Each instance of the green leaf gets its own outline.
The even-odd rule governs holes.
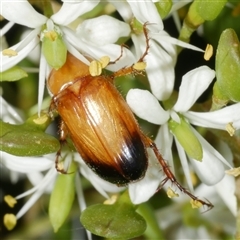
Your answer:
[[[0,73],[0,82],[7,81],[16,81],[28,76],[28,75],[24,70],[17,66],[15,66],[5,71]]]
[[[136,206],[132,205],[129,198],[127,199],[125,192],[116,203],[111,205],[101,204],[94,205],[89,207],[83,211],[81,215],[80,220],[84,227],[93,233],[93,234],[107,238],[114,239],[128,239],[136,237],[142,235],[146,229],[146,223],[143,217],[136,212]]]
[[[240,46],[239,41],[237,35],[233,29],[227,29],[221,34],[218,46],[216,56],[216,67],[217,87],[221,94],[230,100],[235,102],[239,102],[240,100]]]
[[[77,166],[75,163],[72,163],[69,169],[69,174],[64,174],[58,175],[57,179],[55,183],[54,188],[51,194],[49,206],[49,217],[55,233],[56,232],[57,232],[64,222],[68,216],[72,206],[74,200],[75,192],[75,183],[74,183]]]
[[[43,132],[49,124],[51,120],[45,114],[40,117],[34,116],[27,120],[27,122],[23,124],[17,125],[6,123],[0,120],[0,147],[1,151],[3,151],[13,155],[20,156],[38,156],[56,152],[59,150],[60,145],[58,140],[52,136]]]

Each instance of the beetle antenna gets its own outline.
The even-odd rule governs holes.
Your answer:
[[[164,173],[165,173],[166,177],[162,182],[159,187],[157,191],[158,191],[163,187],[165,183],[169,180],[182,192],[189,196],[193,201],[197,203],[197,202],[203,205],[208,207],[208,209],[207,211],[213,208],[213,205],[208,200],[206,201],[200,199],[194,195],[188,190],[185,188],[179,183],[174,175],[158,150],[156,145],[151,139],[147,138],[147,142],[149,147],[154,151],[154,153],[163,169]]]

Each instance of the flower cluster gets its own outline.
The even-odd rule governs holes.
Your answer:
[[[146,78],[149,84],[148,90],[138,88],[129,90],[126,97],[127,102],[134,114],[150,123],[160,126],[154,141],[173,173],[177,172],[174,166],[173,146],[176,147],[188,188],[193,194],[194,190],[191,175],[194,170],[200,181],[203,189],[213,186],[214,191],[218,192],[220,196],[233,214],[237,213],[236,199],[234,195],[234,177],[225,175],[225,171],[233,168],[232,154],[225,156],[229,149],[210,144],[200,132],[210,129],[223,130],[233,136],[240,127],[240,103],[235,102],[214,111],[207,110],[201,105],[196,112],[197,101],[220,74],[206,65],[198,67],[186,73],[182,78],[178,94],[174,90],[174,85],[176,81],[175,68],[180,48],[185,48],[204,53],[202,49],[170,36],[165,30],[162,18],[171,15],[177,20],[177,15],[175,11],[192,1],[179,1],[171,7],[157,5],[158,1],[92,1],[83,0],[63,1],[62,5],[55,11],[50,1],[46,1],[39,12],[26,0],[16,1],[1,1],[1,14],[8,22],[1,30],[1,39],[5,38],[15,23],[27,29],[21,40],[10,47],[1,50],[1,72],[3,81],[14,81],[26,76],[26,72],[30,70],[27,66],[22,67],[23,73],[16,67],[19,63],[24,64],[24,60],[34,54],[37,58],[38,68],[38,115],[42,110],[46,80],[53,69],[57,71],[63,66],[68,52],[87,65],[90,65],[89,58],[98,60],[107,55],[111,64],[107,65],[107,70],[114,72],[131,66],[140,60],[146,62]],[[1,154],[1,168],[5,171],[9,171],[12,180],[16,180],[21,176],[26,176],[32,184],[33,188],[14,198],[19,199],[28,195],[32,195],[16,216],[10,215],[5,216],[5,224],[8,229],[12,229],[16,225],[16,220],[22,217],[39,198],[44,193],[51,193],[56,187],[58,174],[55,168],[55,153],[47,154],[43,151],[40,157],[35,157],[28,155],[23,156],[3,150]],[[148,150],[149,160],[147,171],[143,179],[128,185],[128,191],[132,204],[138,205],[147,201],[156,193],[164,178],[161,167],[154,156],[151,150]],[[79,154],[75,152],[70,154],[63,151],[65,170],[69,167],[73,161],[76,165],[76,172],[80,172],[97,190],[103,196],[108,199],[110,193],[116,193],[122,191],[127,187],[119,187],[100,178],[87,166]],[[23,124],[24,113],[16,110],[0,96],[1,110],[0,114],[1,124],[7,123],[12,125]],[[74,174],[74,191],[77,195],[81,211],[86,208],[80,176]],[[130,49],[119,44],[121,39],[131,40],[134,46]],[[56,232],[62,223],[57,224],[52,220],[53,227]],[[120,20],[113,17],[114,11],[118,13]],[[228,194],[227,199],[222,193]],[[99,12],[106,12],[102,16]],[[217,143],[222,145],[222,140]],[[89,240],[92,235],[88,234]]]

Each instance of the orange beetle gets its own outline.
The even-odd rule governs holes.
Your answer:
[[[110,182],[118,185],[122,185],[139,180],[144,177],[148,164],[147,147],[152,148],[166,176],[159,189],[169,180],[195,201],[207,206],[209,209],[214,206],[210,203],[202,200],[193,195],[178,182],[159,152],[154,142],[142,133],[136,120],[130,108],[114,86],[113,81],[115,77],[132,73],[139,72],[133,66],[122,69],[109,76],[102,75],[93,77],[89,72],[89,67],[85,64],[70,54],[68,54],[67,60],[64,66],[58,70],[52,70],[47,83],[49,90],[53,95],[50,111],[57,110],[62,120],[60,130],[60,141],[65,142],[68,132],[76,149],[80,154],[87,165],[98,175],[102,178]],[[58,159],[61,149],[57,152],[56,167],[59,172],[65,172],[58,168]],[[147,53],[149,45],[147,40],[147,47],[143,56],[138,62],[143,62],[143,58]],[[145,35],[148,41],[145,29]]]
[[[59,71],[52,71],[48,81],[48,88],[54,96],[53,103],[62,119],[62,124],[65,124],[73,142],[77,150],[90,168],[104,179],[110,182],[121,185],[137,180],[143,177],[146,171],[148,160],[147,155],[143,141],[141,137],[142,134],[135,119],[133,114],[125,101],[112,83],[112,78],[105,76],[98,76],[92,77],[88,71],[88,66],[83,63],[72,55],[68,54],[67,62]],[[68,75],[65,79],[64,72],[75,74],[77,76]],[[64,79],[64,83],[58,80]],[[63,133],[63,138],[64,140],[65,133]]]

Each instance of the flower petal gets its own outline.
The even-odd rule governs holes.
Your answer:
[[[81,52],[86,52],[84,51],[85,45],[86,44],[82,42],[82,40],[77,37],[74,31],[66,27],[63,27],[61,28],[64,33],[64,35],[63,37],[66,45],[69,52],[75,56],[77,58],[83,62],[87,65],[91,64],[90,63],[89,60],[82,55]]]
[[[176,11],[180,9],[184,6],[187,5],[187,4],[192,2],[192,0],[182,0],[178,1],[175,1],[170,11],[170,13],[176,12]]]
[[[121,56],[120,59],[113,64],[107,66],[106,68],[109,70],[114,72],[118,70],[126,67],[131,65],[136,62],[135,58],[131,51],[130,50],[126,48],[122,48],[122,47],[116,44],[109,44],[99,47],[93,46],[89,44],[86,46],[85,51],[94,59],[99,59],[104,56],[108,56],[109,57],[111,62],[115,62],[114,61]]]
[[[175,76],[174,67],[174,59],[158,45],[153,42],[149,51],[149,53],[146,57],[146,59],[147,65],[146,70],[150,85],[152,93],[160,100],[164,100],[168,99],[172,92],[174,85]]]
[[[179,142],[178,141],[176,137],[174,137],[178,152],[181,163],[185,178],[186,178],[187,184],[189,188],[192,193],[194,192],[192,180],[191,180],[189,164],[188,165],[186,154],[183,148]]]
[[[175,76],[174,67],[176,59],[176,48],[171,44],[166,44],[164,41],[164,46],[161,44],[162,42],[155,39],[152,40],[151,34],[149,43],[151,47],[148,51],[148,53],[145,57],[144,60],[147,64],[146,70],[148,77],[152,93],[160,100],[164,100],[168,98],[171,94],[173,89]],[[136,57],[139,59],[141,58],[146,49],[146,39],[144,35],[138,35],[132,34],[132,40],[133,40],[136,53]],[[167,34],[163,31],[161,31],[162,35]]]
[[[195,125],[209,128],[220,129],[225,130],[228,123],[232,123],[233,127],[236,129],[240,129],[240,103],[236,103],[236,104],[231,105],[215,111],[202,113],[198,112],[189,111],[185,113],[184,114],[184,115],[191,123]]]
[[[222,162],[229,166],[229,165],[225,159],[221,156],[221,154],[214,149],[197,131],[192,128],[192,129],[202,145],[203,151],[203,158],[201,162],[190,158],[190,162],[191,162],[198,176],[201,180],[201,181],[207,185],[214,185],[220,181],[221,181],[224,176],[225,172]]]
[[[130,198],[134,205],[135,204],[141,204],[139,203],[145,202],[155,194],[158,187],[162,179],[163,173],[161,170],[160,165],[156,159],[152,154],[153,153],[149,151],[149,165],[144,178],[141,180],[135,183],[130,183],[129,186],[129,192]]]
[[[130,22],[132,18],[132,13],[131,9],[129,5],[126,1],[111,1],[111,3],[116,9],[119,13],[124,21],[126,22]]]
[[[205,51],[200,48],[188,43],[182,41],[176,38],[170,37],[167,33],[167,36],[162,34],[162,32],[160,33],[152,33],[150,36],[154,37],[157,40],[162,43],[164,43],[164,42],[169,45],[169,44],[174,45],[175,45],[185,48],[201,52],[203,52]],[[159,36],[160,35],[162,36]],[[157,36],[159,37],[156,37]]]
[[[14,66],[23,59],[36,47],[39,42],[40,41],[38,36],[36,35],[40,32],[40,28],[36,28],[25,38],[22,41],[11,47],[10,48],[16,51],[17,51],[18,54],[15,56],[10,57],[8,56],[3,56],[2,51],[1,53],[1,57],[2,63],[1,68],[1,72],[6,70]]]
[[[31,207],[39,198],[45,191],[46,187],[51,183],[53,182],[57,174],[56,170],[55,168],[51,168],[47,173],[44,178],[38,185],[33,188],[36,189],[36,192],[30,197],[26,203],[17,214],[16,216],[18,219],[24,215]],[[22,194],[16,197],[18,199],[26,195],[25,193]]]
[[[178,99],[176,103],[173,108],[175,111],[180,112],[185,112],[189,110],[199,97],[208,87],[214,78],[215,76],[215,71],[211,70],[209,67],[205,66],[201,66],[201,67],[195,69],[189,72],[183,76],[181,86],[180,86]]]
[[[53,165],[54,161],[53,159],[53,155],[46,155],[43,157],[20,157],[16,156],[3,152],[1,152],[1,157],[3,162],[6,167],[7,168],[13,171],[24,173],[30,173],[36,171],[44,171],[48,169],[49,169],[49,167]],[[54,154],[54,158],[55,160],[55,156]]]
[[[135,58],[131,51],[116,44],[109,44],[102,46],[95,46],[95,45],[85,41],[86,40],[82,39],[78,36],[77,36],[70,31],[65,28],[64,27],[64,31],[67,42],[67,46],[69,50],[72,49],[76,49],[80,52],[82,52],[86,55],[92,58],[97,60],[104,56],[108,56],[110,57],[110,61],[115,61],[122,54],[121,58],[115,63],[111,65],[110,65],[106,68],[111,71],[116,71],[124,67],[129,66],[136,62]],[[79,57],[74,54],[78,58],[85,63],[89,65],[89,62],[85,59],[86,60],[81,59],[85,56]]]
[[[156,143],[157,147],[161,153],[163,157],[166,161],[173,174],[175,174],[174,164],[173,160],[172,149],[173,136],[170,132],[167,124],[163,124],[160,128],[154,141]]]
[[[162,52],[166,52],[171,58],[171,66],[173,66],[174,68],[177,58],[177,54],[178,56],[176,45],[178,45],[178,42],[179,40],[170,36],[166,31],[163,30],[157,33],[151,32],[149,34],[149,38],[154,40],[162,49]],[[169,63],[170,65],[170,62]]]
[[[1,1],[1,8],[2,10],[1,15],[8,20],[19,24],[22,25],[32,28],[40,27],[42,25],[47,21],[47,17],[37,12],[27,0],[18,0],[16,1]]]
[[[233,176],[225,175],[225,176],[220,182],[216,184],[216,189],[218,193],[221,197],[232,213],[235,217],[237,214],[237,200],[235,194],[235,181]]]
[[[19,123],[19,124],[23,122],[23,121],[16,109],[15,109],[3,99],[1,95],[0,96],[0,104],[1,108],[0,115],[0,119],[3,121],[14,124]]]
[[[96,45],[96,46],[100,46],[105,45],[110,43],[114,43],[121,37],[125,37],[129,35],[131,30],[129,25],[112,17],[105,15],[94,18],[86,20],[79,25],[76,30],[77,34],[83,38],[86,42],[90,42]]]
[[[83,14],[90,11],[91,10],[99,3],[99,0],[90,1],[86,0],[81,0],[83,1],[71,1],[73,2],[68,1],[64,1],[64,2],[61,8],[58,12],[51,16],[51,19],[56,23],[63,26],[66,26],[72,22],[78,17]]]
[[[74,156],[74,159],[80,163],[80,169],[81,173],[85,178],[89,180],[94,187],[100,194],[106,198],[109,198],[107,192],[110,192],[115,193],[123,190],[125,188],[123,187],[119,187],[114,184],[113,184],[102,179],[88,167],[85,163],[81,158],[77,152]]]
[[[12,28],[15,23],[13,22],[8,22],[8,23],[4,25],[5,26],[1,28],[0,31],[0,37],[2,37]],[[2,47],[2,45],[0,48],[1,50],[5,48],[6,47]]]
[[[131,89],[128,93],[126,97],[126,100],[128,104],[134,113],[141,118],[146,120],[152,123],[161,125],[162,124],[166,122],[169,118],[169,113],[164,110],[161,106],[158,101],[149,91],[145,90],[135,89]]]
[[[28,179],[31,183],[34,186],[38,186],[43,180],[44,182],[45,174],[42,173],[38,171],[34,171],[36,172],[31,172],[26,174],[28,178]],[[46,186],[45,190],[45,194],[46,193],[50,194],[52,191],[54,185],[54,181],[50,183]],[[54,165],[52,163],[52,168],[54,169],[56,173],[54,173],[57,177],[57,172]]]
[[[133,14],[137,19],[139,22],[143,24],[148,22],[153,23],[148,25],[148,29],[149,29],[152,31],[159,31],[163,30],[163,23],[153,2],[151,1],[137,1],[127,0],[132,10]]]
[[[80,212],[81,212],[86,209],[86,202],[84,196],[82,185],[81,179],[79,175],[80,174],[76,174],[75,182],[75,186],[77,197],[78,202],[80,210]],[[87,240],[92,240],[92,236],[91,232],[87,230],[86,232],[87,234]]]
[[[39,80],[38,87],[39,85],[38,92],[38,113],[40,116],[40,112],[42,108],[42,104],[44,95],[45,87],[45,79],[48,79],[47,70],[47,63],[45,58],[43,54],[41,54],[40,59],[40,63]]]

